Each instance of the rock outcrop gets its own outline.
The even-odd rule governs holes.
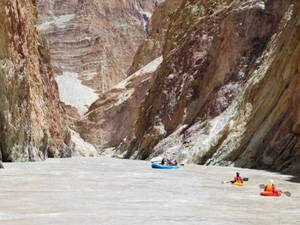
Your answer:
[[[0,8],[0,18],[1,22],[0,29],[0,150],[3,161],[21,161],[45,159],[47,157],[65,157],[71,155],[70,140],[70,135],[67,128],[63,111],[59,102],[57,85],[54,79],[52,68],[50,62],[50,57],[45,38],[41,34],[39,37],[36,28],[37,15],[36,0],[2,0]]]
[[[149,34],[143,43],[139,47],[134,57],[133,62],[127,73],[130,75],[141,68],[145,65],[149,63],[156,58],[161,56],[166,35],[169,27],[170,21],[172,21],[172,16],[174,16],[176,11],[179,7],[182,4],[183,0],[175,0],[171,1],[166,1],[162,3],[157,5],[155,9],[151,18]]]
[[[145,97],[146,93],[150,86],[150,79],[152,74],[160,64],[163,57],[159,57],[133,74],[129,77],[106,92],[95,102],[90,106],[89,110],[84,117],[76,122],[76,130],[79,130],[82,138],[95,146],[102,151],[106,148],[117,147],[123,139],[128,136],[128,132],[132,130],[137,119],[140,106]]]
[[[163,62],[154,75],[150,90],[140,108],[138,120],[133,131],[120,146],[118,153],[124,153],[126,158],[148,159],[161,154],[166,150],[175,152],[180,160],[209,165],[233,165],[246,167],[271,169],[299,173],[300,169],[299,103],[300,33],[300,2],[291,0],[201,1],[185,0],[171,21],[167,32],[163,49]]]

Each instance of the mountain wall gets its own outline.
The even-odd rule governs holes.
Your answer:
[[[76,128],[80,133],[80,135],[83,139],[92,144],[101,151],[105,151],[104,148],[117,147],[121,141],[127,137],[129,132],[134,128],[138,115],[139,108],[146,95],[146,91],[149,89],[150,85],[151,76],[160,64],[162,60],[162,56],[157,58],[118,84],[113,87],[108,91],[102,94],[99,99],[90,106],[88,112],[80,119],[75,122]]]
[[[151,76],[160,64],[162,60],[162,53],[163,45],[170,21],[170,17],[182,3],[182,0],[174,0],[157,3],[149,25],[148,35],[145,41],[141,44],[134,57],[133,63],[128,72],[129,77],[100,95],[98,100],[93,103],[85,115],[75,123],[78,131],[83,139],[91,143],[101,150],[105,148],[114,147],[118,146],[123,139],[127,137],[130,131],[134,128],[138,115],[139,108],[150,86]]]
[[[185,0],[170,22],[163,47],[163,62],[153,76],[150,88],[139,110],[139,115],[134,128],[120,146],[118,150],[126,158],[148,159],[161,155],[166,151],[173,152],[179,160],[208,165],[232,165],[246,167],[271,169],[299,173],[300,169],[299,103],[300,31],[300,2],[291,0],[203,1]]]
[[[131,64],[135,51],[145,38],[149,28],[149,21],[156,1],[152,0],[148,1],[144,0],[113,1],[109,0],[73,0],[69,1],[59,0],[38,0],[39,16],[39,22],[38,29],[46,34],[48,39],[53,63],[55,65],[57,75],[63,74],[63,72],[71,72],[78,73],[78,77],[84,84],[101,93],[109,89],[114,85],[126,78],[127,74],[126,72]]]
[[[0,28],[0,150],[3,161],[21,161],[45,159],[47,157],[63,157],[71,155],[70,140],[70,136],[65,121],[65,117],[59,101],[57,85],[54,79],[46,38],[36,32],[37,13],[36,0],[2,0],[0,7],[0,19],[1,23]]]

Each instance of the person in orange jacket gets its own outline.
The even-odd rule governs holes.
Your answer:
[[[241,178],[239,172],[236,172],[236,176],[232,179],[234,180],[231,180],[231,183],[236,183],[236,182],[240,183],[244,183],[243,182],[242,176]]]
[[[265,185],[264,191],[265,191],[276,193],[281,191],[277,190],[274,184],[274,182],[271,178],[266,186]]]

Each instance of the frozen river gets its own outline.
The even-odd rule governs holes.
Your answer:
[[[194,165],[186,165],[178,170],[163,170],[151,169],[150,162],[112,159],[108,158],[72,158],[70,159],[50,159],[44,162],[26,163],[5,163],[5,170],[0,170],[0,225],[7,225],[163,225],[191,225],[234,225],[239,224],[248,225],[279,225],[300,224],[300,184],[290,181],[290,176],[262,171],[246,169],[238,169],[242,177],[250,177],[243,187],[237,187],[230,184],[221,184],[221,180],[231,180],[238,168],[220,167],[206,167]],[[291,197],[283,196],[279,198],[259,196],[260,189],[259,184],[266,183],[270,178],[274,179],[278,188],[292,193]]]

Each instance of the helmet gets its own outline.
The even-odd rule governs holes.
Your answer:
[[[240,175],[239,172],[236,172],[236,176],[239,176]]]
[[[275,182],[273,181],[275,180],[271,179],[268,181],[273,184]]]

